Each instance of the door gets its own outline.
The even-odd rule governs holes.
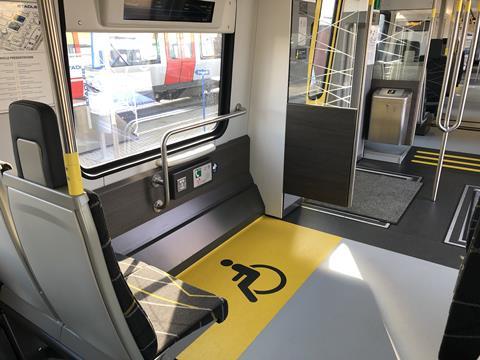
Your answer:
[[[168,33],[166,36],[166,44],[167,66],[165,85],[189,82],[193,81],[195,65],[195,51],[193,34]]]
[[[352,199],[357,153],[357,136],[363,115],[365,80],[367,72],[368,34],[372,17],[372,7],[364,2],[365,7],[359,9],[357,3],[350,0],[320,0],[309,2],[294,0],[292,8],[292,26],[290,60],[289,92],[287,110],[286,140],[285,145],[284,193],[342,206],[350,206]]]
[[[195,66],[195,59],[196,55],[195,52],[194,39],[193,34],[189,33],[183,33],[182,36],[182,60],[180,78],[180,82],[191,82],[193,81]]]
[[[179,83],[181,74],[182,66],[182,54],[180,34],[174,33],[168,33],[165,35],[166,39],[166,45],[167,67],[165,81],[165,85],[169,85]]]

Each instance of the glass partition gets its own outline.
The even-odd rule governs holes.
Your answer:
[[[289,91],[289,102],[293,103],[344,108],[356,107],[356,99],[352,99],[352,90],[354,82],[354,72],[357,38],[360,15],[359,11],[350,11],[343,0],[329,0],[309,1],[293,0],[293,7],[291,45]]]
[[[425,19],[425,15],[419,11],[387,11],[380,14],[379,30],[376,53],[373,79],[390,80],[417,80],[421,78],[423,73],[425,57],[428,46],[430,19]]]

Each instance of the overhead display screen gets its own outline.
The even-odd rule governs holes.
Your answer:
[[[195,0],[124,0],[124,20],[159,21],[186,22],[194,22],[211,23],[213,18],[215,2],[211,1]]]

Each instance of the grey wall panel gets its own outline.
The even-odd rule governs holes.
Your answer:
[[[240,178],[249,175],[249,152],[250,142],[248,137],[244,136],[219,146],[216,151],[207,157],[211,161],[218,164],[218,170],[213,177],[213,181],[176,200],[172,200],[171,204],[168,210],[158,214],[153,211],[153,202],[159,199],[163,199],[163,187],[154,188],[151,184],[151,178],[159,169],[149,171],[97,190],[102,202],[108,227],[113,238],[125,233],[149,221],[163,216],[173,209],[201,195],[211,191],[228,182],[235,181]],[[171,168],[172,172],[182,167]]]
[[[249,174],[242,174],[233,181],[221,184],[215,189],[197,196],[189,201],[175,207],[161,216],[156,217],[149,221],[113,239],[112,244],[117,254],[127,255],[165,235],[169,232],[174,231],[184,225],[222,203],[227,199],[238,194],[252,186],[253,180]]]
[[[252,185],[249,189],[227,201],[202,216],[162,239],[147,247],[133,256],[136,259],[140,260],[164,270],[174,275],[179,273],[241,229],[264,213],[264,207],[257,187]]]
[[[355,144],[357,110],[353,109],[345,109],[295,104],[288,104],[287,119],[285,159],[284,193],[295,195],[343,206],[348,206],[351,192],[351,182],[353,163],[355,159],[356,150]]]

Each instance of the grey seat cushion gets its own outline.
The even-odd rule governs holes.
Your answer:
[[[181,339],[204,326],[216,321],[220,323],[224,321],[228,312],[227,302],[223,299],[185,283],[157,268],[131,258],[127,258],[119,262],[120,267],[126,281],[136,299],[144,310],[152,324],[157,337],[158,351],[160,353]]]

